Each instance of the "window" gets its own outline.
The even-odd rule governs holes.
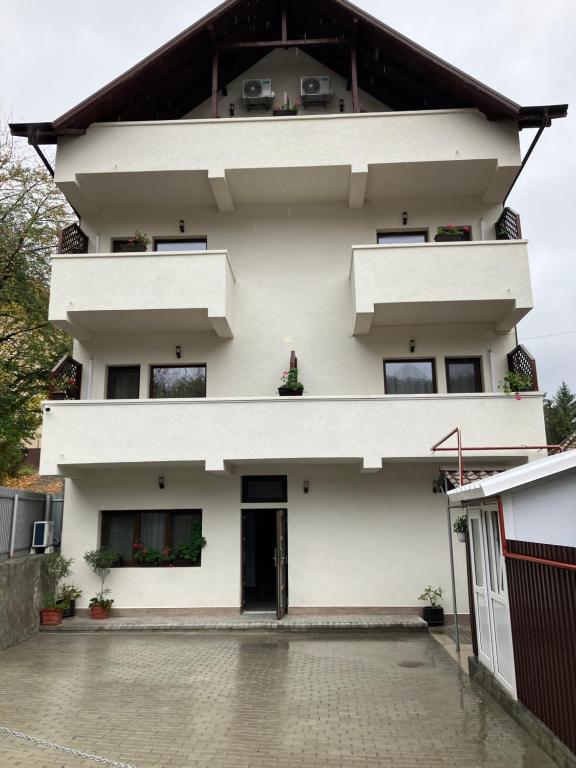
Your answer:
[[[202,534],[202,510],[165,510],[160,511],[103,511],[102,516],[102,545],[121,555],[122,559],[117,566],[128,566],[138,564],[134,558],[135,549],[134,545],[138,544],[160,553],[164,552],[173,559],[173,564],[177,566],[201,566],[201,549],[196,560],[192,560],[179,556],[179,549],[189,544],[193,535]],[[162,565],[160,560],[153,565]]]
[[[424,243],[427,242],[427,232],[423,231],[418,232],[410,231],[402,231],[398,232],[380,232],[377,236],[377,242],[382,245],[391,244]]]
[[[430,394],[436,392],[436,383],[435,366],[433,360],[409,360],[384,361],[385,394]]]
[[[154,239],[154,250],[159,252],[166,251],[203,251],[207,250],[207,238],[180,239]]]
[[[481,369],[481,358],[447,358],[446,365],[447,389],[448,393],[470,393],[483,391]]]
[[[247,503],[262,503],[283,502],[287,501],[287,475],[282,475],[278,476],[242,476],[242,502]]]
[[[150,398],[199,398],[206,397],[206,364],[195,364],[191,365],[171,366],[151,366]]]
[[[110,366],[108,370],[107,390],[106,399],[138,399],[140,395],[140,366]]]

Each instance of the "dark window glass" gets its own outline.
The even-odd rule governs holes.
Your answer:
[[[434,360],[401,360],[399,361],[384,361],[385,389],[386,394],[430,394],[436,391]]]
[[[479,358],[456,358],[446,360],[447,390],[450,393],[470,393],[483,391],[482,385],[481,368],[481,362]]]
[[[206,365],[176,366],[153,366],[151,370],[151,377],[150,398],[197,398],[206,397]]]
[[[140,366],[110,366],[108,370],[107,395],[107,399],[138,399],[140,391]]]
[[[179,547],[187,544],[190,540],[193,532],[202,534],[202,510],[182,510],[156,511],[106,511],[102,513],[102,545],[121,555],[122,559],[117,566],[137,565],[134,559],[134,545],[138,544],[162,552],[167,548],[175,556]],[[175,565],[201,566],[201,552],[196,561],[186,560],[176,560]]]
[[[395,244],[418,243],[423,243],[427,242],[427,232],[410,232],[386,232],[378,233],[377,240],[378,244]]]
[[[242,502],[255,503],[287,502],[287,476],[283,475],[279,476],[242,476]]]
[[[176,239],[172,240],[168,239],[158,239],[154,241],[154,250],[159,252],[166,251],[203,251],[207,250],[207,240],[204,238],[197,238],[195,239]]]

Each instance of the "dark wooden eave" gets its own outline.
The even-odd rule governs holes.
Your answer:
[[[539,127],[567,114],[567,105],[522,107],[446,62],[345,0],[226,0],[217,8],[120,76],[51,123],[13,123],[10,127],[13,135],[27,137],[32,144],[55,143],[60,136],[82,133],[94,122],[178,119],[211,96],[216,81],[220,89],[254,65],[272,50],[279,47],[302,47],[309,55],[350,81],[355,68],[358,86],[397,111],[460,108],[477,108],[490,119],[508,119],[518,123],[519,128]]]

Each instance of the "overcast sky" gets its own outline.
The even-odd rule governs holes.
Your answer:
[[[572,225],[576,223],[576,64],[576,0],[442,0],[405,0],[401,3],[359,0],[360,6],[394,28],[522,105],[570,103],[570,118],[557,121],[545,131],[508,203],[522,215],[523,233],[528,239],[536,307],[519,326],[520,339],[537,358],[541,387],[552,393],[563,379],[576,391],[576,257]],[[11,121],[49,121],[63,113],[215,7],[213,0],[121,0],[102,2],[91,0],[54,0],[50,4],[31,0],[0,0],[0,112]],[[524,131],[521,138],[525,150],[535,132]]]

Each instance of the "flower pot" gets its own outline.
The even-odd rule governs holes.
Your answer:
[[[40,610],[40,621],[43,626],[56,626],[61,624],[63,613],[62,609],[51,608],[48,608]]]
[[[67,618],[71,618],[75,616],[75,600],[70,600],[70,604],[69,604],[68,608],[64,609],[62,618],[66,619]]]
[[[279,109],[277,110],[273,110],[273,116],[297,116],[298,112],[295,110],[285,110]]]
[[[423,608],[423,617],[429,626],[435,627],[436,626],[443,626],[444,622],[444,609],[441,607],[437,607],[427,606]]]
[[[159,563],[155,562],[139,562],[138,565],[138,567],[158,567]]]
[[[109,618],[111,613],[110,609],[104,609],[101,605],[97,604],[90,606],[90,610],[92,619],[100,620],[101,619],[105,619]]]
[[[142,244],[123,244],[119,253],[145,252],[147,251],[147,246]]]
[[[452,234],[437,234],[434,239],[435,242],[462,242],[471,240],[470,233],[454,233]]]
[[[62,401],[67,399],[67,393],[63,390],[52,390],[49,395],[49,399],[55,401]]]
[[[287,387],[283,386],[278,388],[278,392],[281,397],[289,397],[302,396],[304,389],[305,388],[301,387],[294,389]]]
[[[182,567],[190,567],[195,565],[198,563],[198,559],[193,561],[189,559],[184,558],[176,557],[174,563],[175,566]]]
[[[458,531],[457,534],[458,541],[462,543],[465,543],[466,539],[466,532],[462,531]]]

